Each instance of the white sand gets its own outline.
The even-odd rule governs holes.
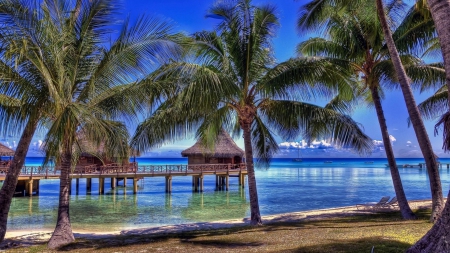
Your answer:
[[[199,230],[209,230],[239,226],[244,226],[249,225],[249,218],[244,219],[226,220],[218,221],[164,226],[139,229],[124,230],[120,231],[94,232],[87,230],[75,230],[74,233],[75,238],[95,239],[113,237],[119,235],[139,235],[166,234]],[[358,214],[369,213],[362,211],[358,211],[355,206],[349,206],[345,207],[315,210],[272,215],[262,216],[264,224],[283,222],[297,222],[303,220],[314,220],[328,218],[348,216]],[[7,231],[5,239],[0,245],[0,250],[7,247],[28,246],[45,243],[50,239],[53,230],[21,230],[19,231]],[[431,208],[431,200],[422,200],[418,201],[409,201],[411,209]]]

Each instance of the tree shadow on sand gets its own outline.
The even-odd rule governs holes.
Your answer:
[[[370,238],[365,238],[349,240],[330,240],[321,244],[308,246],[304,246],[289,250],[284,249],[277,252],[298,253],[317,253],[328,252],[339,253],[368,252],[366,253],[372,252],[372,248],[374,253],[396,253],[403,252],[411,246],[411,244],[406,243],[380,237],[368,237]]]

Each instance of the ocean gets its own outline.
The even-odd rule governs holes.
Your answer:
[[[230,191],[215,191],[215,176],[205,176],[203,193],[192,193],[192,179],[188,176],[173,177],[173,193],[165,194],[165,177],[145,178],[139,181],[138,194],[133,194],[132,180],[127,183],[127,187],[120,186],[113,190],[109,186],[109,178],[106,182],[105,187],[106,194],[98,196],[98,181],[93,178],[91,194],[86,194],[85,179],[81,179],[78,195],[73,184],[70,206],[71,221],[74,230],[108,231],[221,220],[246,218],[250,216],[248,189],[239,187],[237,178],[230,178]],[[256,169],[256,176],[261,215],[268,215],[309,210],[353,205],[361,203],[378,201],[383,195],[395,196],[389,169],[385,165],[388,160],[375,158],[353,158],[349,159],[327,158],[320,159],[304,158],[302,162],[296,162],[291,159],[275,158],[268,169]],[[53,229],[56,223],[58,204],[59,180],[41,180],[39,196],[13,198],[8,220],[8,230],[28,230]],[[426,169],[414,168],[399,168],[406,195],[409,200],[431,199],[428,177]],[[187,164],[187,158],[135,158],[139,165]],[[440,172],[444,196],[449,191],[450,170],[444,165]],[[397,159],[398,165],[424,163],[423,159]],[[37,166],[41,164],[43,158],[27,158],[26,165]],[[439,159],[441,163],[450,163],[450,159]]]

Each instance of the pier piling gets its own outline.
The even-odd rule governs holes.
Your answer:
[[[137,178],[133,178],[133,193],[136,194],[137,194],[138,190],[138,182],[137,184],[138,180]]]
[[[165,179],[166,179],[165,182],[166,193],[171,193],[172,191],[172,176],[166,176]]]
[[[99,180],[99,194],[101,194],[99,195],[104,194],[104,186],[105,178],[100,177]]]
[[[86,181],[86,192],[91,192],[92,184],[92,180],[91,178],[87,178]]]
[[[33,191],[33,179],[29,179],[31,180],[28,180],[27,185],[27,196],[32,196],[33,194],[32,195]]]

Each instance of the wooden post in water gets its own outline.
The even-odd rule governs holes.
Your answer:
[[[226,191],[230,190],[229,189],[229,175],[227,174],[225,178],[226,182]]]
[[[32,196],[33,192],[33,179],[31,179],[27,181],[26,192],[27,190],[27,196]]]
[[[215,177],[216,181],[216,187],[218,190],[219,186],[219,177],[216,173]]]
[[[92,180],[91,178],[87,178],[86,181],[86,192],[91,192]]]
[[[241,171],[239,174],[239,184],[243,189],[245,185],[245,173],[244,175]]]
[[[100,177],[99,180],[99,193],[100,195],[104,193],[104,184],[105,178]]]
[[[133,178],[133,193],[136,194],[137,194],[138,190],[138,183],[137,185],[138,179],[137,178]]]
[[[204,180],[203,175],[200,175],[199,178],[200,183],[200,187],[199,191],[202,192],[203,192]]]
[[[166,193],[171,193],[172,191],[172,176],[168,176],[164,177],[166,178]]]
[[[126,187],[126,183],[127,179],[125,176],[123,179],[123,186]]]
[[[198,190],[199,184],[198,177],[194,175],[192,176],[193,184],[193,192],[197,192]]]
[[[116,185],[116,177],[112,177],[111,180],[111,189],[115,189]]]
[[[79,178],[76,178],[76,195],[80,194],[79,193]]]
[[[35,181],[37,181],[36,195],[39,195],[40,184],[40,180],[39,179]]]
[[[223,190],[226,184],[226,181],[225,176],[221,176],[221,182],[222,180],[221,185],[222,190]]]

